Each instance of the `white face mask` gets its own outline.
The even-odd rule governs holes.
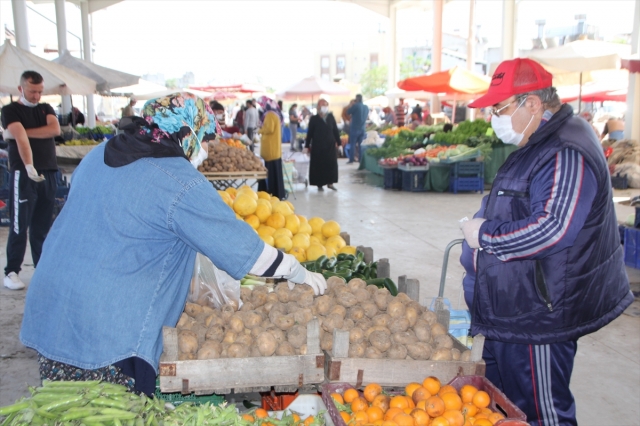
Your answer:
[[[505,144],[518,145],[520,144],[524,137],[524,133],[533,120],[533,115],[523,131],[523,133],[519,133],[514,130],[511,118],[515,113],[524,103],[526,99],[526,97],[511,115],[499,115],[501,116],[492,115],[491,120],[491,125],[498,138]]]
[[[26,99],[24,96],[24,88],[22,88],[20,99],[20,102],[24,105],[30,107],[35,107],[39,104],[37,103],[32,103],[27,100]]]
[[[322,106],[320,109],[321,113],[323,114],[327,114],[329,111],[329,107],[327,106]]]
[[[216,114],[216,116],[215,116],[217,120],[223,120],[224,118],[224,114]]]

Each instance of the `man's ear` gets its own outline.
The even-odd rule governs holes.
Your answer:
[[[537,114],[542,110],[544,109],[543,106],[541,99],[538,96],[534,95],[529,95],[526,100],[525,104],[527,108],[532,115],[536,115]]]

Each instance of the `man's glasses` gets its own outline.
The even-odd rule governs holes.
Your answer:
[[[515,102],[517,102],[521,100],[524,102],[528,95],[521,95],[516,97],[517,98],[513,101],[499,108],[492,107],[489,111],[490,115],[495,115],[496,117],[500,117],[501,111],[505,110],[506,108]]]

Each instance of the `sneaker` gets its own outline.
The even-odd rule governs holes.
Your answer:
[[[10,272],[9,274],[5,276],[4,281],[4,286],[12,290],[20,290],[25,288],[25,285],[21,280],[18,275],[14,272]]]

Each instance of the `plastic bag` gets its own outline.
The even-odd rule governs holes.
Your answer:
[[[234,306],[236,310],[240,308],[242,304],[240,297],[240,281],[233,278],[224,271],[220,270],[212,263],[210,259],[198,252],[196,259],[188,299],[189,302],[211,307],[211,308],[218,309],[227,304]]]

